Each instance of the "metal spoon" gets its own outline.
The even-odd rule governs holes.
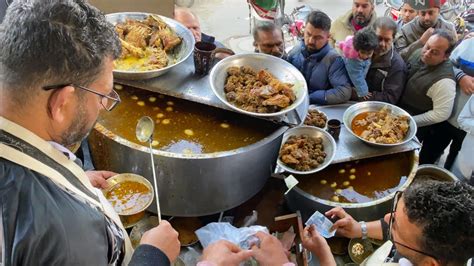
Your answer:
[[[151,166],[153,175],[155,195],[157,207],[157,214],[159,224],[161,221],[161,214],[158,194],[157,181],[155,170],[155,166],[154,161],[152,144],[153,138],[153,134],[155,126],[154,122],[149,116],[145,116],[140,118],[137,124],[136,129],[136,137],[141,143],[148,142],[149,144],[149,150],[151,161]]]

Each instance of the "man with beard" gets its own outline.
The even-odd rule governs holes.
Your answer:
[[[283,33],[281,29],[271,22],[258,22],[253,31],[253,37],[254,41],[253,44],[255,48],[255,52],[267,54],[275,56],[281,58],[285,58],[285,45]]]
[[[113,88],[113,60],[121,54],[120,42],[114,28],[100,11],[81,0],[20,0],[12,2],[0,27],[0,209],[0,265],[127,265],[132,259],[133,250],[126,232],[119,218],[100,190],[94,188],[82,168],[74,162],[71,152],[66,148],[84,139],[94,125],[100,110],[111,111],[121,100]],[[147,252],[158,264],[165,265],[176,259],[180,246],[177,232],[164,220],[159,226],[149,231],[143,239],[134,256],[140,258],[143,252]]]
[[[341,41],[345,40],[347,36],[354,35],[359,30],[365,27],[370,26],[374,23],[377,16],[374,9],[374,0],[353,0],[352,10],[348,12],[344,15],[336,19],[332,24],[330,33],[331,35],[331,45],[336,48],[335,43]]]
[[[336,104],[345,102],[350,99],[352,90],[349,78],[344,63],[343,58],[330,46],[328,42],[330,34],[331,20],[326,14],[320,11],[314,11],[309,14],[305,25],[304,34],[304,39],[291,50],[288,55],[287,61],[294,65],[304,76],[308,86],[309,92],[310,102],[314,104]]]
[[[374,53],[372,59],[372,63],[366,77],[366,81],[369,88],[369,95],[368,100],[380,101],[397,104],[404,89],[406,78],[406,67],[405,63],[393,46],[393,42],[397,29],[395,22],[391,19],[387,17],[379,17],[374,24],[374,28],[379,40],[379,44]]]
[[[457,38],[456,31],[453,24],[444,20],[440,15],[440,8],[447,0],[441,0],[421,1],[411,0],[407,2],[416,10],[418,10],[418,16],[409,23],[403,26],[401,30],[397,35],[395,43],[395,47],[405,61],[409,60],[408,59],[415,50],[422,48],[433,33],[435,29],[443,29],[449,32],[456,41]]]
[[[356,221],[339,206],[325,213],[328,217],[337,219],[333,227],[338,235],[350,238],[370,238],[387,241],[379,249],[366,260],[364,265],[394,265],[393,263],[405,261],[404,265],[435,266],[443,266],[464,265],[474,255],[474,187],[462,182],[429,181],[419,181],[409,187],[403,192],[399,192],[395,194],[392,211],[382,219],[365,223]]]
[[[408,74],[406,86],[400,101],[399,106],[406,110],[412,115],[418,127],[417,136],[422,142],[434,134],[439,126],[450,117],[453,108],[456,91],[456,83],[453,69],[453,65],[449,59],[450,54],[454,47],[455,43],[450,33],[444,30],[438,29],[433,34],[428,40],[422,49],[416,50],[407,62]],[[435,147],[424,142],[420,154],[420,164],[428,163],[433,155],[432,149]]]

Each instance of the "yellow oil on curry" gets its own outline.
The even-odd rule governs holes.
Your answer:
[[[279,128],[273,123],[220,109],[143,90],[124,86],[118,92],[122,101],[112,112],[103,112],[100,116],[98,122],[106,128],[121,137],[138,144],[144,145],[135,138],[136,122],[143,116],[149,116],[155,120],[155,129],[153,137],[153,148],[175,153],[190,154],[196,154],[228,151],[247,146],[263,139]]]
[[[114,208],[117,213],[123,215],[127,215],[134,214],[141,210],[151,201],[152,197],[152,193],[150,189],[145,185],[139,182],[131,181],[125,181],[117,184],[112,187],[108,191],[105,196]]]
[[[299,181],[298,187],[310,194],[322,199],[338,202],[344,202],[359,203],[368,202],[385,196],[397,190],[399,186],[403,185],[406,181],[409,175],[411,168],[411,153],[400,153],[397,154],[332,165],[320,172],[314,174],[296,177]]]

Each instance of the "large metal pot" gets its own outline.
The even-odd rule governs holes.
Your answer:
[[[423,164],[418,167],[415,178],[415,181],[423,181],[427,179],[450,182],[458,181],[458,178],[452,173],[444,168],[438,166],[433,164]]]
[[[314,196],[304,191],[297,187],[295,187],[285,196],[289,207],[293,210],[299,210],[301,213],[304,220],[308,219],[313,213],[317,210],[323,213],[335,207],[341,207],[358,221],[370,221],[382,218],[386,213],[390,212],[395,192],[392,193],[382,198],[368,202],[362,203],[341,203],[322,199]],[[415,177],[418,165],[418,150],[413,150],[410,155],[411,167],[410,173],[407,180],[398,190],[405,190],[411,183]]]
[[[251,145],[231,151],[205,154],[178,154],[157,150],[153,150],[158,183],[161,211],[164,215],[189,217],[213,214],[238,206],[260,191],[271,173],[277,157],[283,132],[288,128],[280,127],[267,137]],[[142,175],[153,183],[148,148],[128,141],[114,134],[97,123],[89,138],[92,158],[95,166],[99,169],[106,169],[120,173],[130,172]],[[152,204],[148,210],[155,212],[155,204]]]

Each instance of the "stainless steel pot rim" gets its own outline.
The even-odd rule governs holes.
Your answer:
[[[193,37],[191,41],[192,43],[192,48],[187,51],[179,60],[172,64],[160,69],[151,70],[143,71],[136,71],[118,70],[114,69],[113,72],[120,74],[138,74],[136,73],[145,74],[152,74],[158,72],[156,71],[164,72],[181,63],[187,59],[193,52],[195,41]],[[149,15],[157,16],[164,20],[169,26],[171,21],[178,25],[184,30],[190,31],[186,27],[179,22],[170,18],[156,14],[152,13],[140,12],[117,12],[115,13],[110,13],[105,15],[106,19],[117,16],[127,16],[125,17],[134,16],[146,18]],[[108,21],[113,24],[109,19]],[[188,33],[192,36],[190,32]],[[184,36],[179,36],[182,37]]]
[[[298,193],[310,200],[326,205],[333,207],[340,207],[348,209],[355,209],[360,208],[369,207],[383,203],[393,199],[394,195],[395,195],[396,191],[393,192],[381,198],[367,202],[361,203],[340,203],[319,198],[315,196],[308,193],[296,186],[291,190],[295,190]],[[413,150],[414,154],[414,159],[413,166],[417,169],[414,171],[412,170],[405,183],[400,187],[396,190],[400,190],[404,191],[413,181],[415,177],[418,170],[418,160],[419,160],[418,156],[419,150]]]
[[[153,154],[168,157],[174,158],[189,159],[203,159],[216,158],[230,156],[238,154],[252,150],[257,148],[268,143],[275,138],[282,135],[289,127],[280,127],[268,136],[254,143],[247,146],[232,150],[219,152],[198,154],[191,154],[175,153],[154,149],[153,150]],[[114,141],[130,148],[144,152],[149,154],[149,147],[140,145],[130,141],[117,135],[97,122],[94,128],[96,130],[106,137]]]
[[[388,103],[376,101],[367,101],[363,102],[356,103],[352,105],[344,112],[343,117],[343,122],[345,127],[347,131],[353,135],[353,136],[370,145],[378,147],[383,147],[387,148],[402,145],[412,140],[416,136],[417,128],[416,123],[411,115],[400,107]],[[410,128],[407,136],[402,142],[393,144],[384,144],[371,142],[364,139],[353,132],[351,127],[352,119],[349,122],[349,116],[353,113],[359,114],[361,112],[359,110],[365,106],[376,106],[380,108],[386,106],[390,107],[391,110],[403,115],[409,116],[409,121]]]

